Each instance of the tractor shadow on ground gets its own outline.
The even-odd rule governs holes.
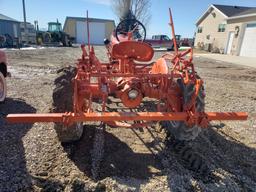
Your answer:
[[[256,149],[245,145],[244,143],[240,142],[228,134],[224,132],[221,133],[216,130],[224,125],[219,126],[215,126],[204,131],[203,136],[198,137],[195,145],[198,150],[200,150],[199,145],[200,144],[204,145],[205,147],[200,149],[202,153],[207,154],[207,148],[209,148],[208,152],[211,156],[214,161],[217,168],[221,168],[235,175],[239,174],[248,177],[254,181],[256,186],[256,168],[255,164],[256,154]],[[255,144],[256,142],[256,131],[253,131],[248,134],[255,134]],[[247,131],[246,128],[245,126],[243,131]],[[200,143],[200,139],[203,141]],[[201,150],[204,149],[205,151]]]
[[[201,157],[207,164],[209,169],[206,173],[211,173],[220,169],[230,173],[235,176],[234,181],[238,185],[249,191],[255,187],[256,187],[256,167],[253,162],[256,158],[256,150],[236,141],[231,139],[227,136],[221,134],[216,130],[223,128],[226,124],[218,124],[220,125],[215,125],[202,132],[198,138],[191,143],[192,150]],[[132,178],[137,179],[141,182],[135,183],[123,183],[139,189],[141,184],[146,184],[149,180],[155,176],[167,176],[170,190],[177,191],[184,186],[179,186],[179,183],[184,185],[184,181],[177,182],[170,182],[174,179],[172,173],[170,176],[166,171],[161,162],[161,156],[148,153],[141,153],[135,152],[124,142],[109,132],[105,132],[104,155],[100,164],[99,175],[96,181],[100,181],[108,177],[114,178],[119,182],[123,182],[121,178]],[[65,149],[68,150],[72,147],[72,153],[70,153],[70,158],[84,174],[95,180],[92,175],[92,163],[91,154],[93,146],[93,141],[95,130],[95,126],[86,126],[84,134],[81,140],[75,143],[63,145]],[[158,152],[162,154],[168,153],[168,154],[176,159],[175,162],[180,164],[183,167],[189,171],[191,177],[205,184],[205,186],[213,186],[212,183],[220,183],[218,184],[229,181],[220,177],[206,174],[190,168],[174,150],[167,144],[165,148]],[[246,177],[253,181],[248,183],[242,181],[241,177]],[[147,147],[152,148],[152,143],[143,143]],[[189,187],[193,187],[193,184],[188,183],[185,185],[192,185]],[[170,165],[174,163],[173,161],[170,161]],[[184,174],[182,171],[180,175]],[[235,175],[242,175],[238,177]],[[137,137],[133,139],[139,139]],[[175,186],[171,185],[175,183]]]
[[[238,190],[245,191],[254,191],[256,187],[256,168],[255,164],[256,154],[256,149],[249,147],[227,135],[221,133],[217,130],[224,128],[226,125],[222,123],[210,127],[202,132],[194,141],[189,144],[194,154],[199,156],[202,160],[204,165],[206,165],[208,169],[201,170],[194,170],[188,165],[188,161],[184,160],[181,154],[176,152],[172,148],[172,144],[170,141],[169,146],[164,149],[173,155],[174,155],[180,165],[182,165],[185,169],[189,170],[191,176],[200,182],[203,182],[207,190],[209,185],[209,191],[217,191],[223,188],[227,191],[234,191],[229,187],[237,183]],[[169,188],[174,191],[178,191],[185,186],[175,184],[172,182],[174,178],[168,175],[169,184]],[[220,172],[221,169],[231,174],[230,178],[235,183],[227,183],[231,180],[226,179],[226,175],[220,176],[212,173],[216,172]],[[196,190],[193,184],[188,182],[187,187],[191,188],[192,191]],[[218,184],[221,188],[217,188]],[[216,188],[212,187],[216,186]]]
[[[112,134],[106,131],[104,134],[104,154],[102,159],[101,159],[99,172],[96,181],[102,180],[108,177],[125,177],[146,180],[155,175],[162,175],[161,170],[161,165],[156,155],[149,153],[142,154],[134,152],[128,145]],[[72,153],[70,157],[79,169],[94,180],[96,179],[92,177],[92,159],[91,155],[93,147],[93,139],[95,130],[94,126],[85,126],[84,134],[81,140],[75,143],[63,145],[66,150],[72,145]]]
[[[23,144],[22,139],[30,129],[31,129],[32,125],[16,124],[8,124],[5,118],[7,114],[18,113],[35,113],[37,110],[22,100],[7,98],[3,104],[0,104],[0,168],[1,172],[0,177],[0,191],[13,191],[30,190],[32,186],[31,176],[28,172],[26,167],[26,163],[25,152]]]

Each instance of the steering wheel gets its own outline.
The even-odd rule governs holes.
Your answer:
[[[120,34],[125,35],[127,35],[129,31],[130,33],[131,31],[133,40],[138,41],[144,41],[146,38],[146,29],[144,25],[139,21],[135,19],[126,19],[122,21],[121,21],[116,28],[115,33],[115,35],[118,41],[120,41],[119,37],[118,37]]]

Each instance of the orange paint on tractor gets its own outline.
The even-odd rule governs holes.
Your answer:
[[[179,52],[177,47],[172,16],[170,10],[170,23],[172,31],[174,46],[174,53],[169,53],[165,54],[155,62],[151,62],[154,54],[152,47],[143,41],[147,35],[139,30],[146,28],[138,21],[132,24],[133,28],[126,32],[121,29],[126,25],[125,21],[121,22],[117,27],[111,38],[111,41],[107,40],[105,42],[109,59],[109,63],[103,63],[96,57],[93,46],[88,45],[88,48],[81,46],[82,50],[82,57],[78,60],[77,67],[77,76],[73,79],[74,85],[73,105],[74,107],[73,112],[66,112],[54,114],[16,114],[7,116],[7,120],[14,123],[23,122],[27,123],[40,122],[57,122],[69,125],[76,122],[96,121],[100,121],[116,125],[121,125],[125,127],[125,124],[117,121],[143,121],[143,123],[136,123],[127,127],[131,128],[140,126],[144,126],[153,121],[184,121],[187,125],[192,126],[197,125],[201,127],[208,127],[210,120],[246,120],[248,116],[247,113],[228,113],[198,112],[196,109],[196,99],[204,82],[196,74],[193,62],[193,52],[191,48],[183,52]],[[132,109],[140,105],[145,97],[156,99],[159,103],[155,112],[150,112],[136,113],[132,112],[122,113],[113,113],[105,111],[107,100],[110,95],[120,99],[125,106]],[[180,80],[187,85],[191,84],[196,88],[189,102],[185,103],[178,80]],[[102,101],[102,113],[94,113],[92,107],[92,103],[96,99]]]

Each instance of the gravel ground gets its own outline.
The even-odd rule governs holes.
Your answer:
[[[203,131],[197,139],[189,144],[189,150],[201,158],[207,168],[207,173],[193,170],[176,149],[174,144],[167,139],[165,131],[157,124],[144,129],[138,129],[132,130],[106,127],[105,131],[100,128],[99,124],[86,126],[84,135],[80,141],[62,146],[58,139],[52,124],[10,125],[6,123],[4,117],[10,113],[31,113],[48,112],[51,106],[52,101],[51,97],[57,70],[65,66],[73,65],[81,53],[79,48],[44,48],[46,49],[11,51],[7,51],[10,64],[9,68],[13,78],[8,79],[8,97],[5,103],[0,105],[0,191],[149,191],[256,191],[256,167],[255,163],[256,155],[256,70],[227,63],[223,63],[195,56],[194,62],[198,72],[205,82],[206,94],[206,111],[243,111],[251,113],[248,121],[240,122],[213,122],[209,129]],[[105,51],[104,47],[96,47],[96,52],[101,60],[106,61]],[[157,52],[156,58],[163,53]]]

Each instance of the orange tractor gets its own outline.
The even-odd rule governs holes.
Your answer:
[[[192,49],[183,52],[179,52],[177,46],[171,10],[170,11],[170,24],[172,28],[172,33],[174,41],[174,53],[167,53],[153,63],[154,52],[150,45],[144,42],[146,34],[145,28],[142,23],[134,19],[125,19],[116,28],[110,40],[105,40],[109,62],[104,64],[96,57],[94,49],[88,40],[88,48],[81,46],[82,50],[82,56],[79,60],[75,69],[67,69],[70,74],[69,79],[63,76],[64,80],[59,80],[61,87],[66,87],[65,92],[63,89],[56,94],[53,99],[56,105],[53,109],[54,113],[44,114],[11,114],[6,117],[8,121],[14,123],[55,122],[55,127],[62,142],[68,142],[76,140],[81,137],[83,130],[83,124],[85,123],[98,121],[109,125],[113,127],[134,128],[144,127],[156,122],[160,122],[166,129],[170,133],[178,140],[193,140],[199,133],[202,128],[207,128],[211,120],[246,120],[248,116],[245,112],[205,112],[205,95],[203,81],[196,73],[193,62],[193,54]],[[131,111],[119,112],[113,112],[107,109],[107,105],[110,97],[119,100],[125,108]],[[135,110],[142,105],[145,98],[152,98],[155,107],[153,111],[147,111],[139,112]],[[96,111],[94,108],[94,102],[100,104]],[[86,26],[89,28],[88,21]],[[88,39],[90,35],[88,31]],[[65,98],[59,99],[64,96]]]

